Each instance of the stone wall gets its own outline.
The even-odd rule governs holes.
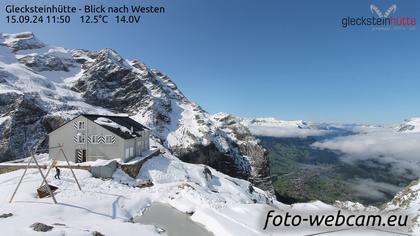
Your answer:
[[[115,161],[114,165],[110,165],[114,162],[109,163],[108,165],[100,166],[76,165],[71,165],[71,169],[80,169],[90,171],[94,177],[101,178],[111,178],[114,170],[120,168],[126,173],[133,178],[137,177],[140,170],[144,163],[153,157],[159,155],[161,151],[157,150],[147,156],[142,159],[137,161],[133,161],[129,163],[119,163]],[[28,164],[0,164],[0,174],[2,174],[26,168]],[[58,169],[59,168],[65,169],[70,167],[64,164],[65,165],[57,165]],[[32,164],[28,167],[31,169],[35,169],[37,168],[35,164]],[[40,165],[41,169],[46,169],[49,167],[46,165]],[[102,169],[106,169],[105,171]]]
[[[23,165],[23,164],[16,165],[10,164],[6,165],[2,164],[0,166],[0,174],[2,174],[26,168],[27,166],[27,164]],[[91,167],[90,166],[72,165],[71,168],[76,169],[81,169],[90,171]],[[29,166],[29,169],[36,169],[37,167],[37,166],[33,164]],[[68,165],[59,165],[56,167],[63,168],[69,168]],[[49,167],[46,165],[40,165],[41,168],[45,170]]]

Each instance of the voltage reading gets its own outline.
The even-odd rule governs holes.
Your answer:
[[[140,21],[140,16],[137,16],[132,15],[128,16],[116,16],[116,19],[117,23],[139,23]]]

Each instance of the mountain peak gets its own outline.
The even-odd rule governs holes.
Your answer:
[[[37,49],[45,47],[46,45],[42,42],[31,32],[22,32],[20,33],[11,34],[5,33],[1,34],[3,41],[2,43],[10,48],[15,52],[22,50]]]
[[[117,62],[121,62],[125,61],[121,56],[119,53],[112,49],[109,48],[105,48],[100,50],[99,49],[98,56],[102,56]]]
[[[214,119],[222,121],[221,120],[229,119],[228,118],[232,117],[232,115],[228,113],[223,112],[219,112],[213,115],[213,117]]]

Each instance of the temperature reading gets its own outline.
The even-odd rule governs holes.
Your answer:
[[[109,23],[108,18],[108,16],[104,15],[85,15],[80,17],[82,23],[90,24],[94,24],[101,23],[105,24]]]

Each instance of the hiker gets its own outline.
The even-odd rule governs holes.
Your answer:
[[[62,180],[60,178],[60,172],[61,172],[59,168],[57,167],[55,167],[56,173],[54,177],[56,179]]]

